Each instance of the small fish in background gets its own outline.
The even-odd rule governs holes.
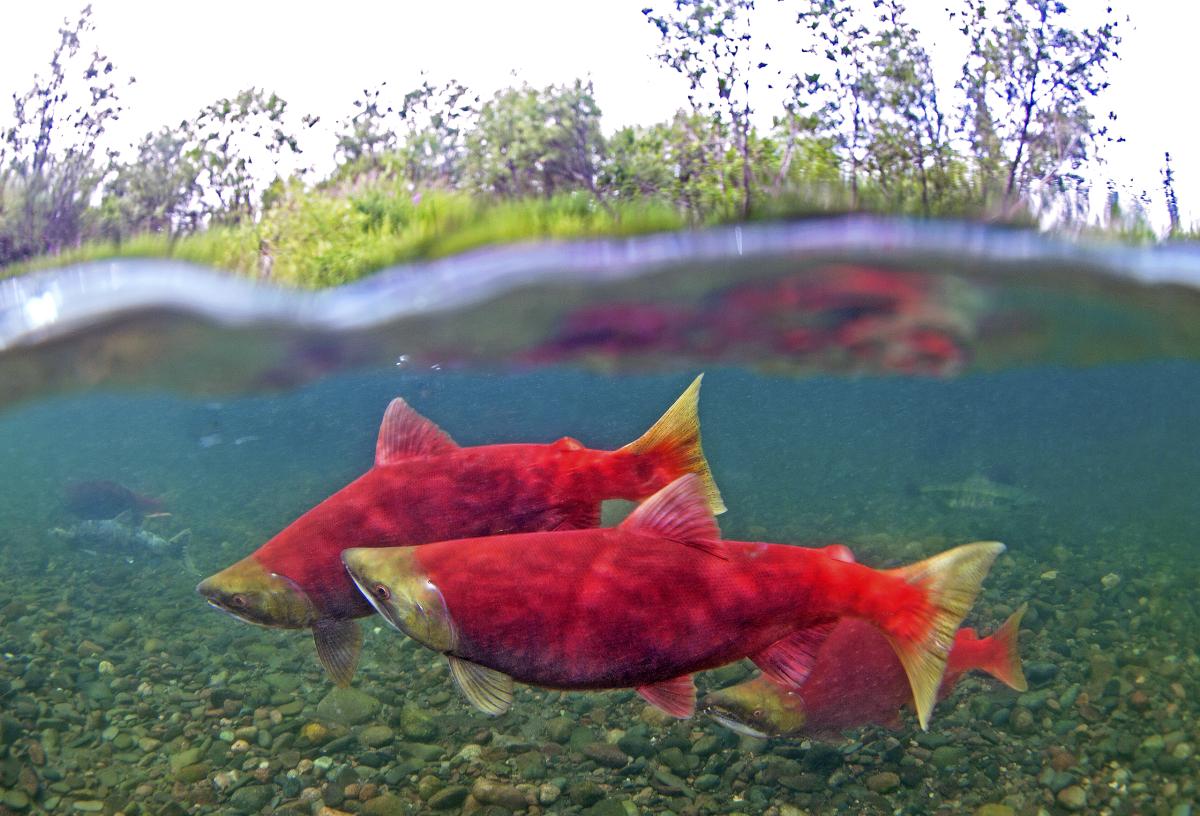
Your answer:
[[[844,730],[867,725],[879,725],[894,729],[901,728],[900,711],[914,702],[904,670],[884,635],[864,621],[843,617],[818,650],[808,680],[797,686],[785,686],[764,675],[708,694],[701,701],[701,710],[735,732],[761,738],[776,737],[834,739]],[[1020,658],[1018,640],[1020,624],[1027,607],[1024,603],[991,636],[980,638],[971,627],[958,630],[936,698],[946,698],[964,673],[980,669],[1019,692],[1027,689]]]
[[[514,681],[561,690],[635,689],[646,700],[674,717],[691,717],[696,703],[692,673],[749,658],[776,680],[797,686],[806,680],[817,648],[844,615],[858,617],[881,630],[879,637],[912,692],[922,726],[927,724],[956,628],[968,612],[993,561],[1004,548],[997,541],[963,545],[907,567],[881,572],[819,550],[781,544],[723,541],[697,475],[684,475],[643,503],[617,528],[525,533],[394,548],[348,549],[341,556],[356,585],[392,626],[448,659],[452,676],[468,700],[484,713],[501,714],[512,704]]]
[[[57,527],[48,531],[50,536],[85,551],[90,551],[99,554],[113,553],[127,555],[149,554],[156,556],[184,557],[191,535],[191,530],[184,530],[168,538],[164,537],[142,527],[129,510],[111,519],[89,519],[67,527]]]
[[[129,513],[134,521],[139,521],[144,515],[161,513],[163,509],[162,500],[138,493],[114,481],[108,480],[69,481],[64,490],[64,506],[74,516],[88,520],[111,519],[123,513]]]
[[[320,661],[337,685],[349,685],[357,666],[363,635],[355,619],[372,615],[374,610],[350,579],[340,557],[349,547],[396,547],[457,538],[546,530],[596,527],[605,499],[643,499],[684,473],[696,473],[708,507],[719,513],[725,509],[701,448],[698,407],[701,377],[697,377],[656,423],[639,438],[617,450],[592,450],[568,436],[549,444],[503,444],[461,447],[436,425],[397,397],[387,408],[378,435],[374,465],[360,477],[298,518],[254,553],[202,581],[196,588],[210,605],[245,622],[274,628],[311,629]]]

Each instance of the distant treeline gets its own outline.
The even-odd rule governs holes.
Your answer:
[[[753,29],[754,0],[674,0],[642,12],[660,36],[656,58],[688,79],[691,91],[674,117],[653,126],[622,127],[606,138],[590,82],[506,88],[485,100],[458,82],[421,82],[402,94],[386,83],[364,92],[338,127],[335,170],[327,179],[279,168],[303,166],[304,138],[319,118],[296,115],[279,95],[253,88],[210,104],[187,121],[147,134],[131,152],[104,150],[104,130],[122,114],[121,94],[126,83],[111,60],[86,42],[93,33],[90,6],[62,29],[48,69],[14,103],[13,125],[0,139],[0,265],[7,266],[91,245],[91,254],[168,252],[311,285],[342,282],[380,264],[494,239],[634,231],[755,217],[858,210],[1083,225],[1089,220],[1087,170],[1111,124],[1092,110],[1120,41],[1112,12],[1089,29],[1070,25],[1064,4],[1047,0],[962,0],[948,13],[966,42],[968,58],[950,97],[934,81],[930,56],[898,0],[792,0],[796,28],[819,71],[801,73]],[[1112,190],[1105,227],[1152,238],[1140,201],[1127,208]],[[762,83],[788,92],[767,131],[756,128],[750,93]],[[1163,176],[1172,234],[1181,234],[1168,157]]]

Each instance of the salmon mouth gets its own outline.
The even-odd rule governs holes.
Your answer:
[[[739,717],[729,710],[717,704],[711,704],[703,708],[704,712],[719,724],[741,735],[759,739],[769,739],[771,735],[764,731],[756,728],[745,720]]]

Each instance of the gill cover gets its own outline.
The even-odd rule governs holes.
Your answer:
[[[441,592],[429,579],[416,560],[414,547],[391,548],[350,548],[341,553],[343,562],[358,588],[375,609],[393,626],[428,648],[443,653],[451,652],[458,642],[451,617]]]

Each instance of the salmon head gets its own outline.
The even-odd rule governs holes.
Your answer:
[[[277,573],[269,572],[252,555],[201,581],[196,589],[210,605],[248,623],[274,628],[304,628],[312,626],[319,618],[317,610],[309,596],[295,581]]]
[[[801,732],[807,721],[803,701],[800,695],[762,676],[752,680],[709,693],[702,700],[699,708],[722,725],[738,733],[759,738],[793,735]]]
[[[397,547],[393,548],[351,548],[343,551],[342,559],[351,577],[364,596],[391,625],[428,648],[443,653],[452,652],[458,642],[455,628],[443,595],[418,563],[414,548]]]

